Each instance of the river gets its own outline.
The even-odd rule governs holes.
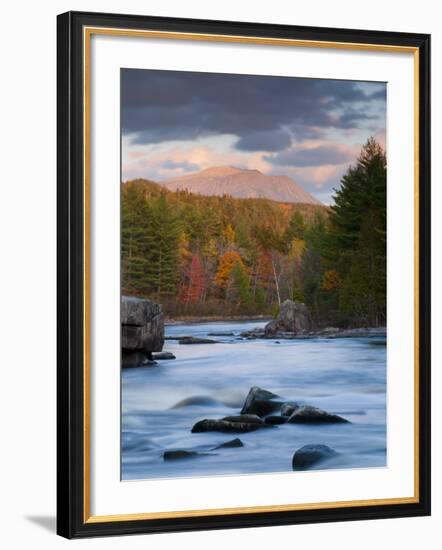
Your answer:
[[[216,344],[181,345],[175,340],[166,340],[164,350],[176,354],[176,360],[159,361],[157,367],[122,369],[122,467],[121,476],[123,480],[280,472],[292,470],[292,457],[295,451],[306,444],[326,444],[339,452],[336,457],[324,463],[318,463],[314,468],[358,468],[381,467],[386,466],[386,341],[384,337],[292,340],[244,340],[236,338],[240,332],[264,325],[264,322],[221,322],[166,325],[166,336],[186,335],[206,338],[210,332],[233,332],[235,336],[211,337],[221,342]],[[191,434],[191,428],[198,420],[238,414],[251,386],[260,386],[289,400],[313,405],[345,417],[351,424],[308,425],[288,424],[238,435],[213,432]],[[179,450],[200,451],[207,454],[183,460],[163,461],[164,450]],[[211,403],[174,408],[175,403],[193,396],[211,397]],[[212,450],[217,445],[236,437],[240,438],[245,447]]]

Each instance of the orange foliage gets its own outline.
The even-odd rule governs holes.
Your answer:
[[[241,257],[239,253],[235,251],[228,251],[221,256],[219,261],[218,270],[215,276],[214,282],[217,287],[222,288],[227,288],[231,273],[232,270],[237,262],[238,262],[244,266]]]
[[[323,276],[322,287],[322,288],[326,290],[333,290],[341,287],[341,281],[342,283],[339,273],[335,270],[326,270]]]

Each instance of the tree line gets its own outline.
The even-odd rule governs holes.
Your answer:
[[[183,191],[172,192],[148,180],[134,180],[122,184],[122,293],[152,299],[162,302],[167,317],[193,316],[274,315],[283,301],[287,298],[307,303],[317,323],[345,326],[376,326],[386,324],[386,157],[380,145],[371,137],[362,149],[356,163],[348,169],[333,197],[333,204],[329,207],[315,205],[278,203],[265,199],[237,199],[230,197],[202,196]]]

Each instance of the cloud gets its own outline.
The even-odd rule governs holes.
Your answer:
[[[269,131],[261,131],[253,132],[247,135],[243,136],[236,142],[235,146],[238,150],[245,151],[279,151],[288,147],[291,143],[291,138],[288,132],[283,130],[271,130]]]
[[[179,161],[179,162],[171,160],[172,159],[167,159],[162,164],[163,168],[168,169],[179,169],[185,172],[194,172],[200,170],[200,168],[199,164],[187,162],[188,161]]]
[[[264,157],[268,162],[275,165],[302,167],[317,167],[325,165],[339,165],[354,160],[355,156],[353,151],[342,146],[330,144],[328,145],[321,145],[313,147],[296,147],[279,153],[275,155]]]
[[[127,140],[123,140],[123,147],[122,180],[126,181],[137,178],[145,178],[155,181],[160,181],[185,175],[190,172],[197,171],[217,165],[231,165],[241,168],[257,169],[264,172],[268,170],[269,164],[263,160],[263,153],[242,153],[229,149],[223,151],[215,147],[213,143],[209,146],[195,145],[191,144],[171,147],[164,150],[149,146],[140,146],[135,150],[128,151],[128,147]]]
[[[334,165],[311,167],[290,167],[284,168],[283,174],[290,177],[306,190],[325,204],[330,204],[332,201],[331,197],[334,193],[334,189],[340,188],[341,179],[348,169],[348,163],[339,165]],[[281,175],[281,169],[273,167],[267,172],[271,175]]]
[[[298,141],[321,136],[325,130],[356,128],[368,121],[376,121],[380,95],[385,94],[385,84],[332,80],[283,77],[127,69],[122,70],[122,125],[123,135],[129,137],[132,144],[151,144],[169,141],[191,141],[203,137],[227,134],[237,137],[234,147],[242,151],[262,151],[271,152],[282,151],[290,146],[292,139]]]

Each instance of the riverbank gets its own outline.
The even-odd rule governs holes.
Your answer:
[[[188,324],[211,323],[224,322],[228,323],[260,321],[260,322],[267,321],[271,321],[272,317],[268,315],[251,315],[243,316],[240,315],[236,316],[205,316],[197,317],[185,316],[181,316],[173,318],[165,318],[165,324],[173,326],[173,325]]]
[[[239,333],[241,337],[247,339],[265,339],[278,340],[282,339],[293,340],[305,339],[324,338],[328,339],[339,338],[359,338],[382,337],[386,337],[387,332],[386,327],[363,327],[359,328],[343,329],[335,327],[327,327],[322,329],[297,333],[281,331],[269,334],[263,327],[258,327],[250,330]]]

